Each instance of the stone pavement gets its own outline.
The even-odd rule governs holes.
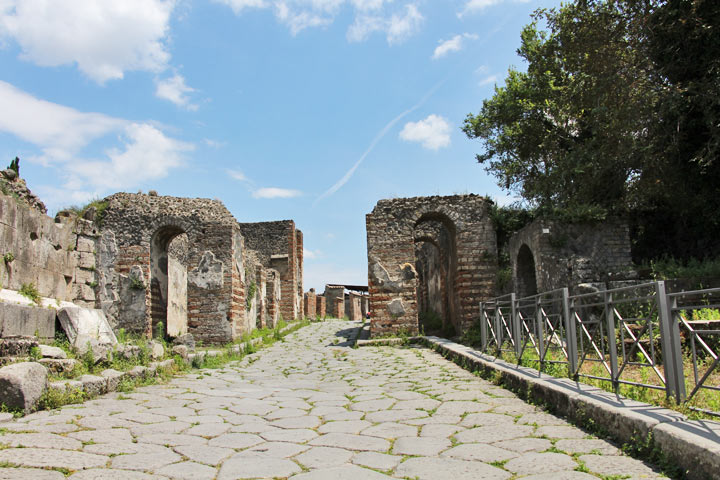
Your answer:
[[[1,425],[0,479],[138,479],[218,479],[291,478],[295,480],[349,480],[393,478],[462,480],[467,479],[588,480],[600,478],[663,478],[650,465],[622,455],[616,447],[526,403],[512,393],[472,375],[428,349],[381,347],[349,348],[343,343],[360,325],[352,322],[332,321],[309,325],[269,348],[219,370],[205,370],[172,379],[171,383],[140,388],[131,394],[110,394],[86,403],[37,413]]]

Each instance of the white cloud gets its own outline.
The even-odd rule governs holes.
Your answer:
[[[393,14],[391,18],[387,32],[387,40],[390,45],[401,42],[418,31],[424,19],[420,13],[416,5],[412,4],[407,4],[405,15]]]
[[[169,101],[180,107],[185,108],[192,111],[197,110],[198,106],[190,102],[189,94],[196,90],[186,85],[184,77],[178,74],[173,76],[162,80],[158,79],[155,80],[156,88],[156,96]]]
[[[464,7],[462,12],[457,16],[461,17],[466,14],[471,13],[475,13],[480,12],[490,7],[491,7],[505,2],[509,0],[468,0]],[[513,2],[520,3],[526,3],[531,0],[512,0]]]
[[[432,58],[437,59],[441,58],[450,53],[462,50],[464,43],[464,39],[478,40],[478,35],[465,33],[464,34],[455,36],[448,40],[437,42],[440,44],[435,49]]]
[[[478,84],[480,86],[484,86],[489,84],[494,83],[498,80],[498,76],[496,75],[490,75],[480,80]]]
[[[125,72],[135,70],[157,72],[163,71],[167,67],[170,57],[166,45],[170,16],[176,4],[176,0],[93,0],[71,1],[23,0],[4,0],[0,4],[0,38],[13,39],[22,49],[21,57],[40,66],[55,66],[76,64],[79,70],[101,85],[108,80],[123,78]]]
[[[355,17],[347,32],[347,41],[358,42],[365,40],[372,32],[385,32],[389,45],[399,43],[418,31],[424,19],[415,3],[409,3],[393,12],[386,11],[386,7],[394,0],[214,0],[230,7],[238,15],[251,8],[263,9],[272,8],[278,21],[288,27],[293,36],[306,29],[331,25],[343,7],[348,6],[353,10]]]
[[[183,165],[184,152],[194,149],[191,144],[170,138],[166,136],[154,126],[147,124],[130,123],[125,127],[122,137],[123,149],[113,148],[106,151],[108,160],[100,161],[76,161],[68,163],[65,167],[71,174],[70,186],[89,184],[102,190],[124,190],[146,181],[164,178],[173,169]]]
[[[265,187],[253,191],[252,194],[253,198],[260,199],[287,198],[293,198],[302,195],[302,192],[297,190],[273,187]]]
[[[30,158],[47,166],[56,167],[62,171],[68,196],[87,197],[108,189],[123,189],[137,186],[146,181],[164,177],[173,169],[182,165],[185,152],[192,150],[194,145],[167,137],[159,128],[148,123],[138,123],[97,113],[80,112],[69,107],[39,99],[7,83],[0,81],[0,111],[13,112],[13,115],[0,115],[0,131],[8,133],[37,146],[43,154]],[[94,141],[106,138],[111,134],[119,135],[121,148],[110,148],[104,152],[104,158],[83,159],[83,151]]]
[[[446,119],[434,114],[430,114],[426,119],[415,122],[407,122],[399,135],[402,140],[421,143],[424,148],[432,150],[436,150],[450,145],[450,126]]]
[[[250,181],[246,175],[242,172],[238,170],[227,169],[226,171],[229,176],[235,180],[243,182],[250,182]]]

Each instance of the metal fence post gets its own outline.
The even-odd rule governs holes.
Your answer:
[[[668,397],[673,396],[678,404],[686,399],[686,395],[679,327],[678,322],[674,321],[675,320],[668,297],[664,281],[657,281],[656,286],[657,306],[662,348],[662,354],[665,373],[666,385],[666,393]]]
[[[480,318],[480,324],[481,346],[481,350],[484,354],[487,348],[488,340],[487,323],[487,319],[485,309],[484,302],[479,302]]]
[[[545,339],[544,334],[544,326],[542,309],[541,298],[538,294],[535,303],[535,334],[538,347],[539,361],[540,359],[538,370],[541,371],[543,364],[545,360],[545,347],[544,343]]]
[[[607,342],[610,357],[612,382],[616,392],[619,387],[618,378],[618,364],[617,345],[615,333],[615,319],[612,293],[605,291],[604,294],[604,300]]]
[[[574,308],[571,308],[571,304],[569,296],[569,288],[562,288],[562,313],[565,326],[566,348],[568,359],[568,372],[570,377],[574,377],[577,373],[578,351],[576,329],[574,317]]]
[[[504,341],[503,337],[504,335],[504,331],[502,327],[501,314],[500,302],[496,300],[495,307],[495,316],[494,320],[496,339],[496,346],[497,354],[500,355],[501,347]]]
[[[516,356],[519,362],[522,352],[522,346],[520,340],[520,321],[517,310],[516,298],[516,294],[512,292],[511,297],[511,314],[512,336],[514,341],[515,351]]]

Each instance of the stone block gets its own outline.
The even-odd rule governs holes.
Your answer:
[[[37,336],[44,339],[54,338],[55,328],[55,310],[31,305],[20,305],[8,303],[0,303],[0,337],[21,336]]]
[[[48,345],[39,345],[40,352],[43,358],[62,359],[66,359],[67,355],[65,351],[61,348]]]
[[[86,334],[80,334],[74,340],[73,347],[79,356],[83,356],[92,351],[93,360],[95,364],[102,362],[110,362],[113,349],[111,344],[107,343],[103,343],[96,339]]]
[[[37,338],[33,336],[17,336],[13,337],[5,338],[0,339],[0,357],[28,357],[32,348],[38,346]]]
[[[107,369],[101,372],[101,376],[107,380],[107,391],[116,391],[119,384],[122,379],[125,375],[124,373],[113,369]]]
[[[51,372],[57,374],[73,371],[79,363],[76,359],[58,358],[43,358],[37,361],[47,368]]]
[[[151,340],[148,345],[150,352],[150,358],[153,360],[158,360],[163,358],[164,354],[164,348],[162,344],[156,341]]]
[[[92,238],[83,236],[78,236],[77,241],[77,245],[76,250],[79,252],[93,253],[95,250],[95,242]]]
[[[179,356],[185,360],[189,359],[188,358],[188,347],[184,345],[174,345],[172,349],[172,353]]]
[[[76,307],[63,307],[57,311],[58,318],[71,344],[75,345],[75,341],[78,335],[86,335],[103,343],[114,345],[118,343],[116,338],[102,310]]]
[[[19,408],[26,412],[29,412],[35,409],[40,398],[47,387],[47,368],[36,362],[23,362],[10,365],[0,368],[0,398],[3,404],[11,408]]]
[[[77,252],[77,265],[82,268],[88,269],[92,269],[96,267],[96,261],[94,253],[82,252]]]
[[[83,268],[76,268],[75,271],[75,282],[81,284],[89,284],[95,280],[95,271],[82,269]]]
[[[96,396],[101,395],[107,392],[107,380],[103,377],[92,375],[83,375],[77,379],[82,383],[84,392],[90,396]]]

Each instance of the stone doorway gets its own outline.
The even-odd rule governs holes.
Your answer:
[[[525,244],[523,244],[518,251],[516,267],[516,276],[517,282],[516,291],[520,298],[537,294],[537,285],[535,260],[531,249]]]
[[[182,228],[175,226],[164,226],[157,230],[151,240],[151,313],[153,332],[168,337],[176,337],[188,332],[188,317],[187,306],[188,302],[187,271],[188,237]]]

